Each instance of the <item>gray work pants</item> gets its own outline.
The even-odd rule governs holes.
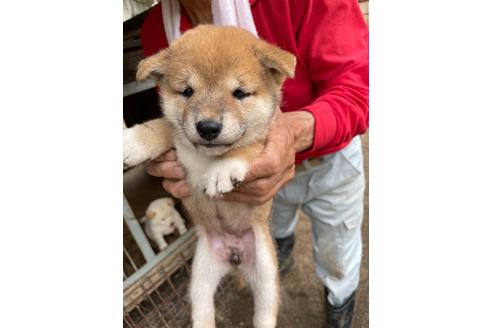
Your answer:
[[[339,306],[356,290],[359,282],[359,274],[362,252],[361,227],[363,215],[364,179],[362,150],[360,138],[356,136],[351,143],[338,152],[324,156],[320,165],[296,174],[293,180],[278,192],[274,199],[272,215],[271,227],[274,238],[284,238],[294,233],[298,218],[297,212],[300,207],[311,220],[312,226],[313,251],[316,271],[318,276],[329,291],[328,300],[332,305]]]

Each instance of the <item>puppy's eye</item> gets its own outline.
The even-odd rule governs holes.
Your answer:
[[[185,89],[181,92],[181,95],[187,98],[189,98],[193,95],[194,91],[191,87],[189,87]]]
[[[233,93],[233,95],[236,99],[241,100],[246,97],[251,95],[251,93],[247,93],[240,89],[236,89]]]

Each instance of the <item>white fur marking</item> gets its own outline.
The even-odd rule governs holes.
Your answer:
[[[230,267],[227,264],[219,262],[215,256],[210,251],[206,234],[202,226],[195,226],[199,235],[195,254],[192,266],[192,275],[190,285],[190,294],[192,313],[193,328],[215,328],[215,317],[214,296],[217,286],[224,275],[228,272]]]
[[[275,264],[274,256],[267,244],[268,241],[262,228],[258,225],[253,225],[255,237],[255,264],[254,268],[246,268],[244,273],[253,290],[255,302],[254,328],[275,328],[279,303],[278,297],[279,293],[277,274],[278,276],[278,270]]]
[[[245,160],[233,158],[218,160],[213,163],[206,172],[204,184],[206,189],[206,194],[211,197],[218,196],[233,190],[235,182],[239,183],[243,181],[248,170],[248,164]]]

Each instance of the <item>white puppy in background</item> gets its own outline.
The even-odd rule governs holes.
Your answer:
[[[171,234],[177,229],[182,236],[187,230],[185,226],[184,221],[178,212],[174,208],[175,203],[173,199],[165,197],[166,198],[160,198],[155,200],[150,203],[146,211],[146,215],[140,220],[141,223],[145,223],[145,231],[148,237],[155,242],[160,250],[162,250],[168,246],[163,236]]]

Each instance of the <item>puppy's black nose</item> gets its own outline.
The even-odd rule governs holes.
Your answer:
[[[203,120],[197,123],[196,126],[197,131],[200,136],[204,139],[208,141],[210,141],[216,138],[220,134],[222,127],[222,125],[218,122],[214,120],[206,119],[208,120]]]

